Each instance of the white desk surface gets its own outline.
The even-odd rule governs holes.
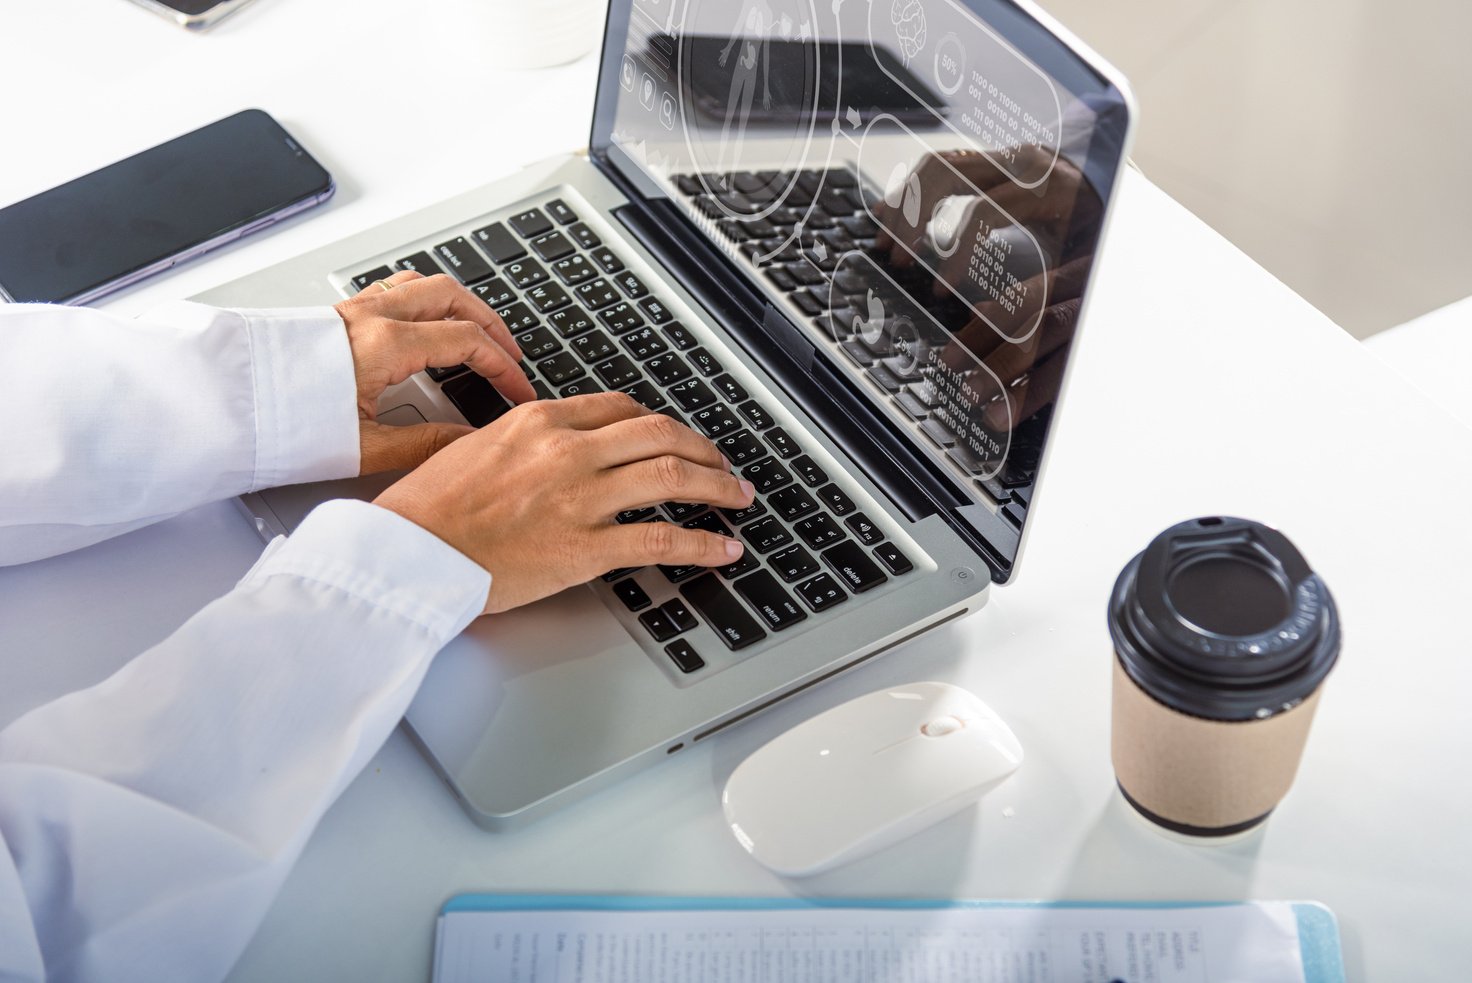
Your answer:
[[[492,836],[473,825],[401,732],[396,734],[328,814],[231,980],[426,980],[435,913],[446,897],[466,891],[1106,899],[1320,899],[1338,913],[1351,980],[1460,979],[1472,957],[1465,920],[1472,881],[1468,626],[1472,437],[1310,307],[1146,181],[1131,174],[1125,183],[1019,582],[994,593],[988,608],[523,832]],[[262,0],[211,35],[190,36],[120,0],[45,0],[7,13],[0,84],[7,97],[0,205],[251,104],[271,110],[336,173],[342,190],[326,210],[113,299],[107,306],[128,313],[202,289],[586,142],[596,60],[515,75],[495,70],[495,43],[473,45],[461,25],[473,1]],[[1327,689],[1296,786],[1260,835],[1217,849],[1180,845],[1142,826],[1114,792],[1108,752],[1110,655],[1103,611],[1118,568],[1166,524],[1210,512],[1258,517],[1286,531],[1325,578],[1342,606],[1346,645]],[[884,685],[932,677],[972,688],[1013,724],[1029,755],[1023,769],[978,807],[882,854],[808,881],[783,881],[751,863],[722,826],[717,792],[736,763],[766,740],[827,706]],[[35,704],[102,678],[233,584],[260,551],[259,539],[228,503],[68,556],[0,571],[0,724]]]

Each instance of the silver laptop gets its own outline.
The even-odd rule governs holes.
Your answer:
[[[1015,576],[1105,219],[1126,149],[1133,105],[1119,77],[1032,7],[1002,0],[611,0],[590,147],[220,287],[199,299],[230,306],[331,304],[399,268],[449,273],[487,300],[517,333],[527,375],[543,399],[616,388],[710,436],[759,491],[755,505],[737,512],[674,502],[609,518],[621,522],[671,521],[736,534],[748,544],[745,558],[730,567],[623,569],[510,613],[479,619],[437,658],[406,718],[411,732],[478,823],[501,829],[535,818],[716,734],[791,695],[975,610]],[[508,408],[484,379],[459,367],[420,374],[387,391],[380,405],[388,422],[451,420],[486,426]],[[387,477],[269,490],[243,499],[263,535],[289,532],[323,499],[373,496],[393,479]]]

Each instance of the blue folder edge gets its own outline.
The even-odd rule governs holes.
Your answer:
[[[837,899],[651,896],[496,894],[466,894],[451,898],[442,908],[441,915],[462,912],[519,911],[651,911],[694,910],[759,911],[827,908],[913,910],[952,908],[1016,909],[1020,908],[1121,909],[1172,909],[1222,907],[1253,902],[1045,901],[916,900],[910,899]],[[1297,920],[1301,954],[1307,983],[1344,983],[1345,978],[1337,920],[1331,910],[1318,902],[1292,902]]]

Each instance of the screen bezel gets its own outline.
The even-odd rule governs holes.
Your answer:
[[[674,206],[665,190],[614,145],[612,137],[620,96],[619,74],[635,0],[609,0],[589,145],[590,158],[612,175],[645,217],[716,265],[711,275],[755,302],[748,321],[749,329],[771,335],[774,317],[786,326],[787,338],[772,337],[779,348],[802,333],[786,310],[752,284],[745,269],[700,231],[686,211]],[[1100,250],[1107,238],[1109,220],[1120,177],[1126,165],[1138,107],[1122,75],[1046,13],[1032,5],[1008,0],[956,0],[1016,49],[1073,92],[1096,92],[1119,107],[1117,139],[1109,166],[1092,170],[1105,215],[1099,234]],[[1019,532],[1009,543],[989,534],[978,510],[987,510],[976,490],[947,476],[927,482],[926,475],[902,472],[891,477],[915,484],[939,514],[971,544],[987,564],[995,583],[1004,584],[1015,579],[1056,432],[1056,415],[1077,362],[1075,355],[1094,289],[1098,252],[1082,292],[1083,300],[1030,503]],[[789,368],[802,374],[810,386],[832,391],[835,401],[847,401],[848,414],[871,429],[876,423],[885,432],[873,439],[889,442],[891,460],[896,442],[910,447],[913,438],[876,411],[824,349],[812,347],[812,362],[793,361]],[[849,427],[846,436],[862,433],[865,427]],[[1091,147],[1087,163],[1094,164],[1095,148]],[[961,505],[954,504],[958,493],[967,500]]]

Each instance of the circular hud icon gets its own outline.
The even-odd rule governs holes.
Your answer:
[[[816,12],[812,0],[688,0],[679,37],[678,76],[682,124],[688,152],[702,186],[729,218],[756,222],[784,206],[813,147],[819,112],[820,49],[815,37]]]

